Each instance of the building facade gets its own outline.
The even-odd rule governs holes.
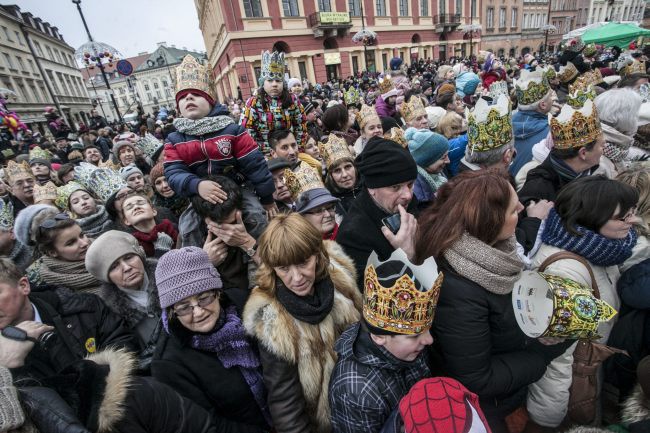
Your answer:
[[[549,8],[551,0],[523,0],[523,7],[522,29],[521,44],[521,54],[538,52],[543,52],[546,48],[545,44],[549,43],[544,32],[540,29],[549,23]]]
[[[577,24],[580,13],[580,20],[584,21],[588,20],[588,15],[586,10],[579,9],[578,2],[582,1],[584,7],[584,0],[554,0],[550,0],[550,14],[549,23],[556,27],[556,32],[548,34],[548,40],[549,50],[553,51],[557,50],[561,41],[563,35],[579,27]]]
[[[606,21],[633,21],[642,22],[646,4],[645,0],[590,0],[589,12],[587,20],[589,24]]]
[[[258,86],[261,54],[262,50],[276,50],[285,52],[289,77],[305,78],[314,83],[322,83],[334,77],[346,77],[364,70],[382,72],[388,69],[390,60],[398,55],[408,62],[422,58],[445,59],[455,56],[469,55],[471,49],[476,55],[482,36],[474,34],[471,39],[459,29],[460,25],[480,22],[477,0],[268,0],[194,0],[207,51],[208,60],[214,75],[217,96],[220,101],[241,94],[245,100]],[[352,41],[352,36],[364,27],[375,32],[377,37],[372,45],[366,46]]]
[[[56,106],[60,111],[73,129],[77,128],[80,122],[87,122],[89,113],[92,106],[74,59],[74,48],[67,44],[56,27],[27,12],[23,12],[17,5],[0,6],[0,87],[12,91],[15,95],[8,100],[8,108],[17,113],[30,128],[43,134],[47,133],[47,124],[44,114],[46,106]]]
[[[483,29],[481,39],[481,49],[491,51],[500,56],[516,56],[520,54],[522,48],[521,44],[522,30],[523,5],[521,1],[513,0],[481,0],[481,24]]]

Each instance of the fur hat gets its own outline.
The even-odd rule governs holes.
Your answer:
[[[449,150],[449,145],[448,140],[444,136],[426,129],[408,128],[405,132],[405,137],[408,142],[408,148],[414,160],[420,167],[425,168],[437,161]]]
[[[129,146],[135,153],[135,146],[133,142],[126,140],[121,140],[114,144],[113,151],[115,158],[119,160],[119,157],[120,149],[125,146]]]
[[[95,239],[88,249],[85,258],[85,266],[89,273],[99,280],[105,282],[109,283],[110,281],[108,276],[111,265],[120,258],[128,254],[135,254],[139,256],[144,263],[146,256],[144,251],[135,237],[130,234],[116,230],[111,230],[104,233]]]
[[[43,211],[47,210],[51,210],[57,213],[59,212],[57,208],[51,205],[41,204],[33,204],[20,211],[14,222],[14,234],[17,240],[21,242],[24,245],[32,246],[35,243],[31,241],[31,228],[34,218]]]

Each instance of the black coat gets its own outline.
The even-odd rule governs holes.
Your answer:
[[[381,220],[391,215],[376,205],[365,187],[351,205],[339,228],[337,236],[337,241],[343,248],[345,252],[354,262],[357,273],[357,286],[362,291],[364,272],[368,258],[374,250],[377,254],[380,260],[386,260],[395,250],[381,231],[382,224]],[[417,200],[413,198],[407,209],[409,213],[416,214]]]
[[[541,378],[550,362],[565,351],[571,342],[549,346],[544,346],[536,340],[525,336],[516,321],[510,295],[496,295],[455,272],[449,264],[442,259],[439,264],[444,276],[433,326],[434,343],[432,350],[443,368],[444,374],[456,379],[479,396],[481,408],[491,424],[500,420],[524,403],[526,396],[527,386]]]
[[[163,332],[155,352],[151,367],[153,377],[171,386],[179,393],[210,412],[219,432],[245,433],[262,432],[269,429],[262,413],[239,368],[225,368],[215,353],[193,349],[190,345],[190,334],[177,329],[180,325],[171,325],[172,335]]]
[[[561,178],[553,167],[549,157],[538,166],[529,171],[524,184],[518,194],[519,200],[524,206],[528,205],[530,201],[537,201],[544,199],[551,201],[555,200],[558,192],[568,182]]]

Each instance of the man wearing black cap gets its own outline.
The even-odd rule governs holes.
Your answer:
[[[417,166],[409,151],[393,141],[378,137],[372,137],[364,150],[355,160],[355,165],[361,176],[361,180],[364,187],[361,193],[352,204],[346,216],[341,223],[337,237],[337,241],[354,261],[357,272],[358,287],[362,287],[364,267],[373,249],[381,259],[385,259],[397,248],[403,248],[410,260],[414,253],[414,242],[417,224],[414,214],[417,204],[413,197],[413,187],[417,174]],[[395,233],[384,226],[383,219],[392,215],[399,215],[399,230]]]
[[[291,168],[292,164],[284,158],[274,158],[267,161],[268,168],[271,173],[274,182],[275,190],[273,194],[273,199],[274,199],[279,211],[285,213],[293,211],[295,207],[292,197],[285,183],[284,176],[284,170],[287,168]]]

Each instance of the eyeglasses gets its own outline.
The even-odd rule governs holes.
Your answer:
[[[335,212],[336,206],[335,204],[326,207],[322,207],[319,209],[317,209],[305,212],[305,214],[316,215],[326,213],[330,214]]]
[[[180,304],[173,307],[173,311],[175,315],[179,317],[186,316],[193,313],[194,308],[197,307],[204,309],[214,302],[218,295],[216,291],[211,291],[205,293],[201,295],[197,298],[197,303],[194,305],[187,303]]]
[[[634,207],[630,209],[630,210],[625,216],[620,218],[616,218],[617,221],[624,222],[628,222],[629,219],[633,218],[636,214],[637,209],[638,208]]]
[[[65,213],[60,213],[51,218],[49,218],[43,221],[39,226],[41,228],[47,229],[51,229],[57,226],[58,223],[62,221],[68,220],[71,218]]]

